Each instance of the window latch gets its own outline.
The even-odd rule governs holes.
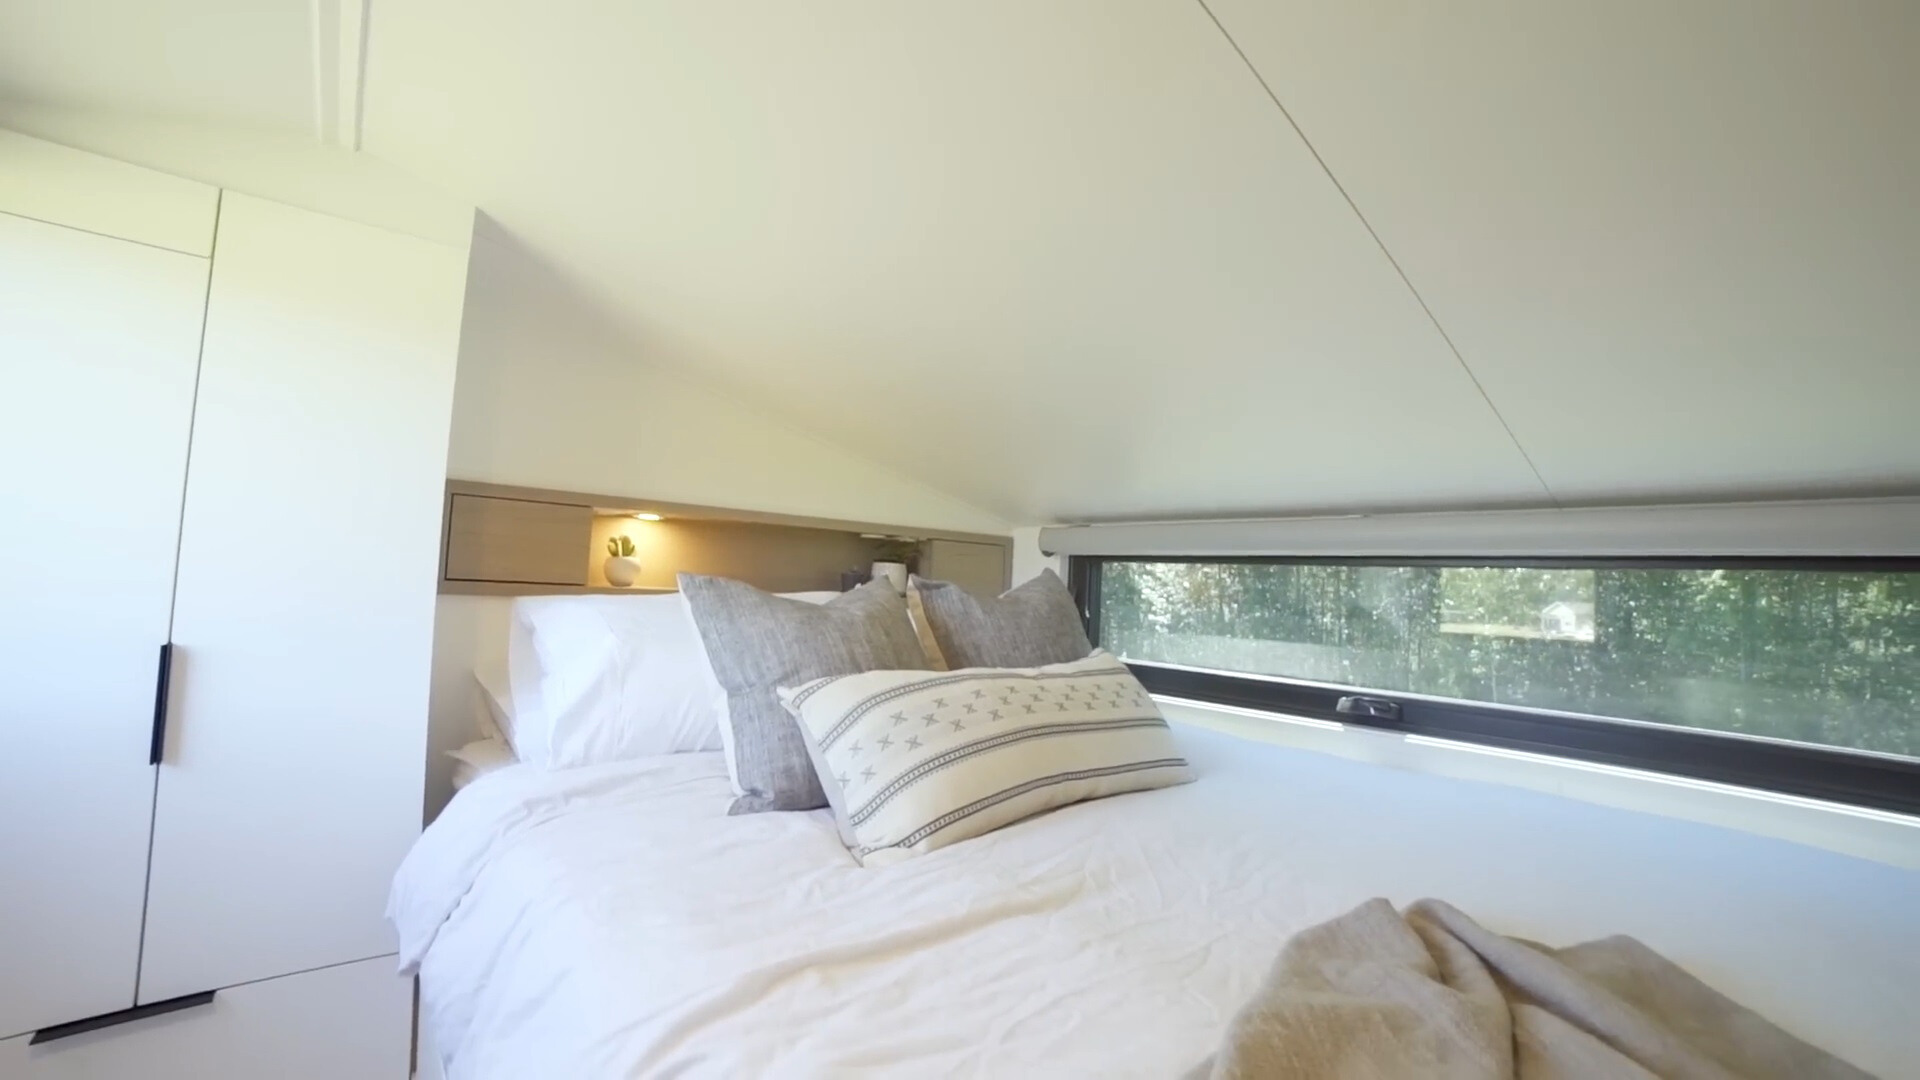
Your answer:
[[[1382,698],[1348,695],[1338,698],[1335,710],[1339,715],[1360,717],[1395,722],[1401,720],[1401,706],[1396,702]]]

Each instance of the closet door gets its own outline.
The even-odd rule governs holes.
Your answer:
[[[149,761],[159,649],[166,642],[208,261],[201,258],[0,213],[0,876],[0,1038],[133,1005],[155,773]]]
[[[382,913],[391,875],[420,827],[436,565],[452,390],[465,276],[465,252],[228,192],[217,232],[176,594],[174,705],[166,759],[160,766],[140,997],[143,1002],[376,956],[395,949]]]

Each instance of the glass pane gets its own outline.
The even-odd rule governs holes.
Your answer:
[[[1126,658],[1639,720],[1920,757],[1920,574],[1759,570],[1547,569],[1125,562],[1104,564],[1100,596],[1102,645]]]

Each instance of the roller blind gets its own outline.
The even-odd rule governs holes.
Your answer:
[[[1540,558],[1702,556],[1763,557],[1920,557],[1920,497],[1785,502],[1427,513],[1398,513],[1231,520],[1102,524],[1042,528],[1038,542],[1043,551],[1055,555],[1161,556],[1456,557]]]

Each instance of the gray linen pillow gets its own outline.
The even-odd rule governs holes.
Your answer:
[[[953,584],[914,578],[911,587],[917,590],[926,621],[949,669],[985,667],[1000,668],[1036,667],[1084,659],[1093,652],[1074,599],[1060,578],[1051,569],[994,599],[982,599]]]
[[[796,722],[779,702],[776,689],[824,677],[878,670],[928,670],[904,600],[886,583],[861,587],[821,605],[786,599],[730,579],[681,573],[678,578],[718,682],[728,695],[733,773],[743,793],[730,806],[729,815],[781,810],[806,810],[829,805]]]

